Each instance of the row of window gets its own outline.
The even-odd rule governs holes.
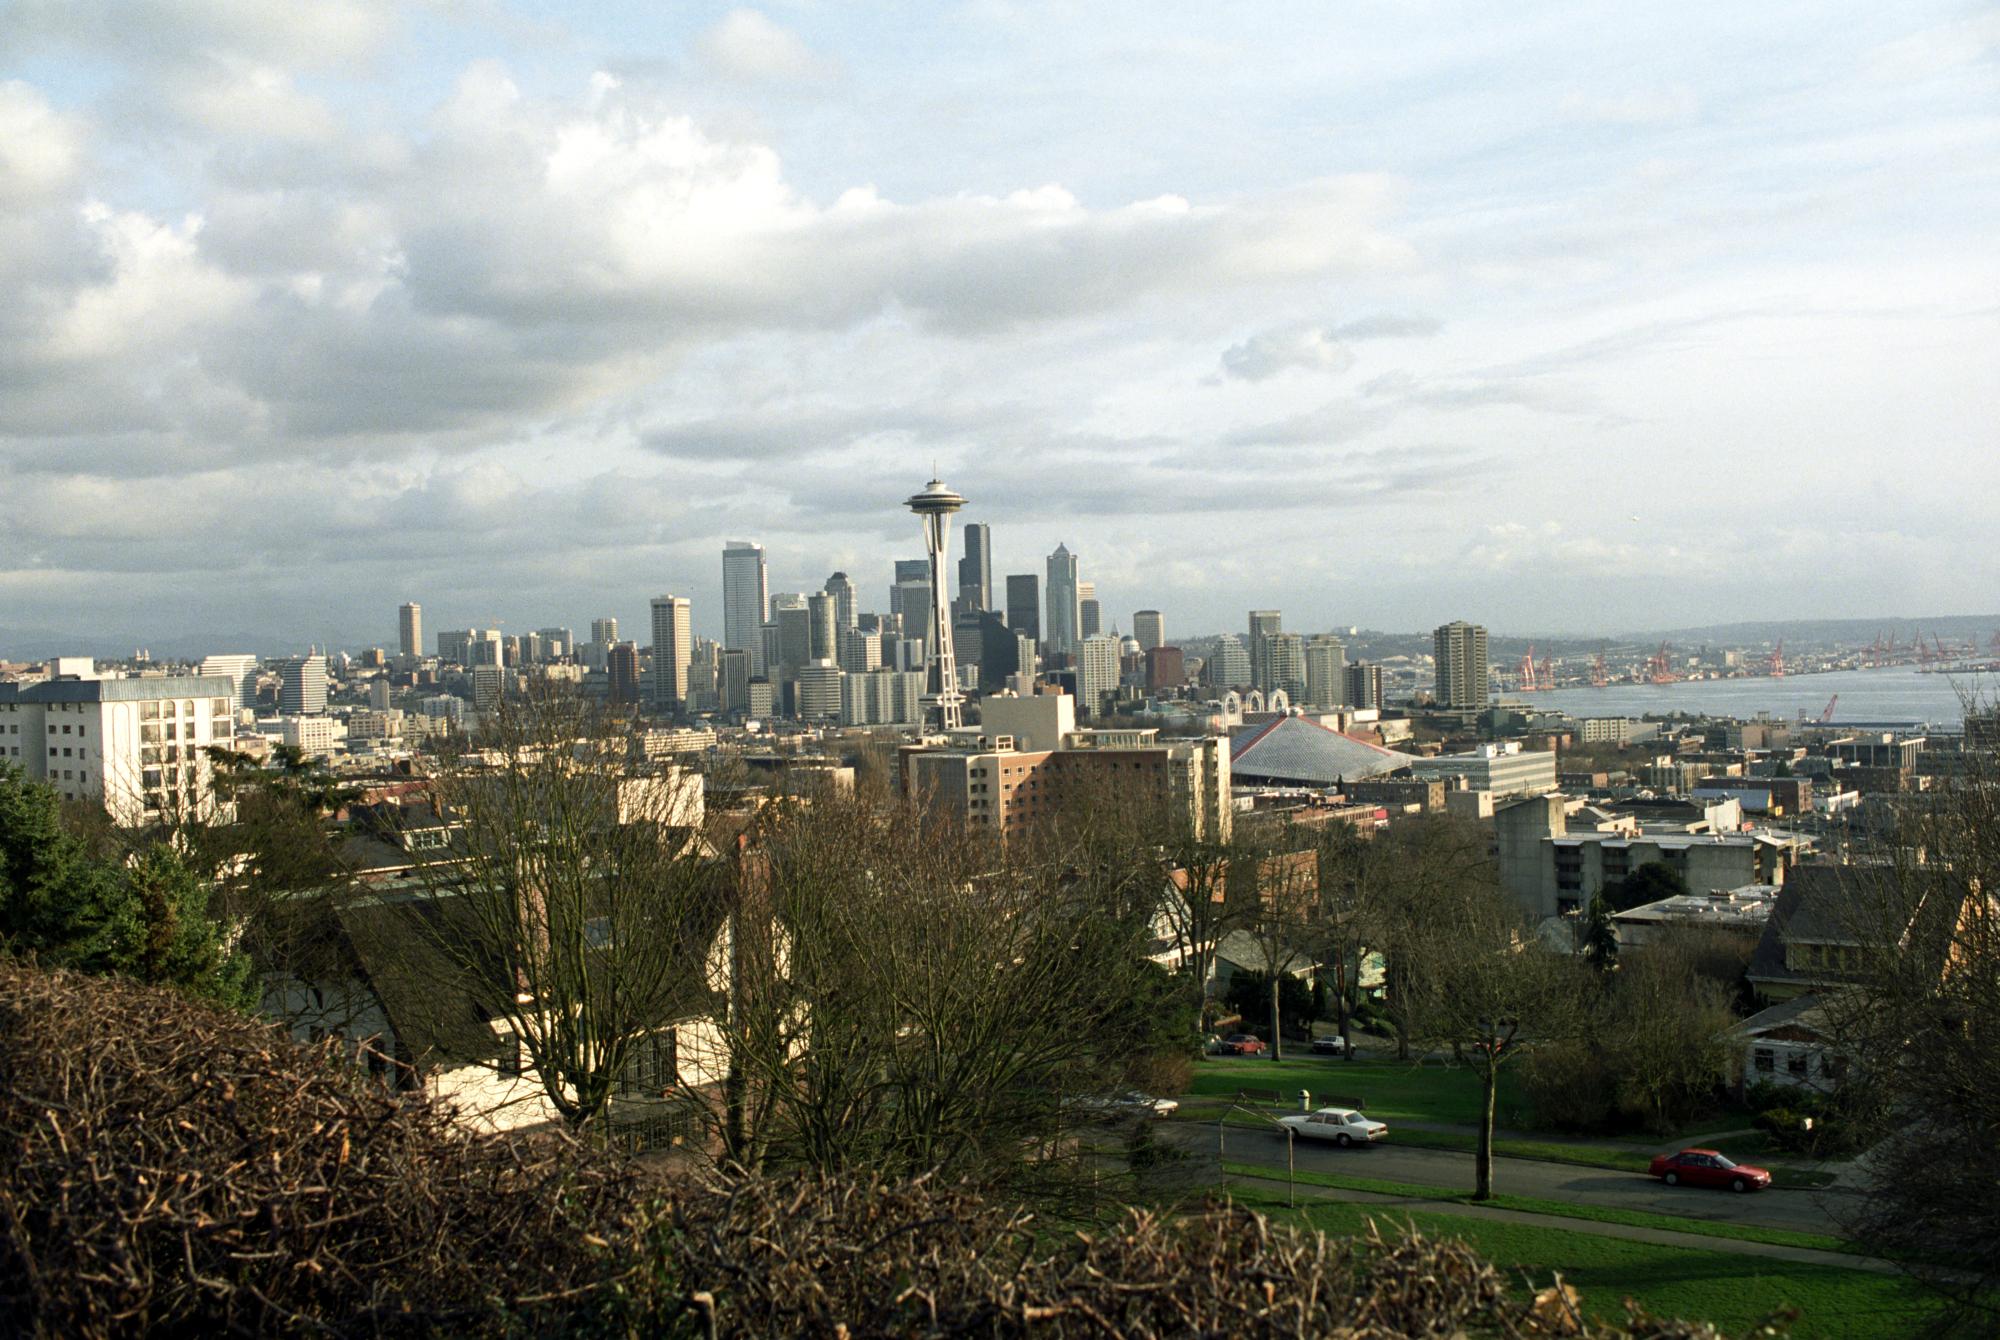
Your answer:
[[[1786,1053],[1785,1070],[1788,1075],[1800,1078],[1810,1078],[1814,1054],[1806,1051],[1793,1050]],[[1846,1057],[1830,1055],[1819,1055],[1819,1071],[1826,1078],[1836,1080],[1844,1077],[1848,1069]],[[1776,1074],[1776,1049],[1761,1047],[1753,1051],[1753,1070],[1760,1074]]]

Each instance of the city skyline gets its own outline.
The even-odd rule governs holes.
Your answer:
[[[613,609],[639,627],[657,590],[684,592],[713,636],[722,542],[751,534],[799,590],[840,569],[868,591],[905,541],[884,485],[935,468],[980,498],[997,580],[1069,542],[1115,618],[1158,607],[1182,630],[1230,629],[1253,604],[1286,609],[1291,625],[1422,629],[1463,616],[1506,631],[1583,635],[1771,616],[1866,617],[1980,610],[2000,575],[1977,500],[1996,496],[2000,265],[1984,232],[2000,194],[1995,25],[1951,4],[1627,14],[1610,34],[1571,3],[1466,15],[1273,7],[1257,16],[1110,6],[1059,17],[1022,5],[907,13],[651,6],[414,8],[341,0],[281,24],[211,0],[123,7],[25,0],[0,13],[0,297],[0,655],[79,647],[390,644],[379,611],[414,598],[433,629],[504,619],[523,630]]]

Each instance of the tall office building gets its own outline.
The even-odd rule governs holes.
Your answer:
[[[992,591],[990,537],[990,525],[973,522],[964,527],[964,552],[958,564],[958,599],[974,611],[992,609]]]
[[[1079,637],[1085,639],[1103,633],[1101,607],[1097,598],[1095,582],[1079,581],[1077,585],[1079,618]]]
[[[1475,708],[1484,706],[1488,697],[1488,659],[1487,630],[1482,626],[1456,621],[1435,629],[1434,636],[1436,701],[1441,706],[1453,708]]]
[[[657,712],[676,712],[684,710],[689,694],[689,667],[692,655],[691,601],[668,594],[656,597],[651,601],[653,652],[652,707]]]
[[[279,710],[282,715],[317,715],[326,712],[328,684],[326,657],[316,654],[282,658],[273,664],[280,677]]]
[[[1039,643],[1041,632],[1039,581],[1036,574],[1010,574],[1006,579],[1006,617],[1009,627],[1033,643]]]
[[[607,647],[619,641],[619,627],[617,618],[608,616],[593,619],[591,623],[591,641]]]
[[[231,699],[233,705],[243,707],[255,707],[257,684],[256,680],[257,656],[245,654],[205,656],[197,671],[200,677],[223,677],[229,679],[233,687]]]
[[[1081,641],[1081,611],[1077,557],[1062,543],[1047,559],[1047,616],[1045,636],[1053,654],[1075,654]]]
[[[826,593],[834,598],[837,629],[843,630],[856,627],[858,615],[856,592],[854,585],[845,572],[836,571],[827,580],[823,588]]]
[[[422,635],[421,606],[413,601],[399,606],[399,647],[402,657],[408,660],[415,660],[422,655]]]
[[[748,651],[725,650],[720,653],[718,674],[721,711],[728,713],[747,711],[749,707],[749,684],[751,677],[751,658]]]
[[[576,647],[573,630],[567,627],[546,627],[536,630],[536,635],[540,640],[541,659],[550,661],[573,657]]]
[[[1132,632],[1144,653],[1165,645],[1163,616],[1159,610],[1148,610],[1136,611],[1133,616]]]
[[[765,641],[769,676],[775,683],[793,679],[798,669],[813,659],[814,631],[811,613],[802,599],[798,605],[786,604],[774,609],[771,627],[775,635]]]
[[[729,649],[749,651],[761,661],[761,627],[765,620],[769,602],[768,579],[763,546],[754,543],[733,541],[726,544],[723,555],[724,646]]]
[[[640,700],[640,663],[637,645],[629,640],[610,643],[605,654],[609,702],[614,706],[636,706]]]
[[[1317,635],[1305,647],[1306,701],[1315,708],[1332,708],[1344,705],[1346,701],[1346,661],[1344,643],[1329,635]]]
[[[1282,613],[1274,610],[1251,610],[1248,615],[1248,634],[1245,644],[1250,663],[1250,682],[1252,686],[1267,693],[1277,685],[1272,673],[1271,660],[1271,643],[1282,631]]]
[[[1364,662],[1356,662],[1346,667],[1347,705],[1359,709],[1380,709],[1383,704],[1381,670],[1380,666]]]
[[[837,597],[827,592],[810,594],[807,603],[810,637],[809,660],[837,660],[839,652],[839,635],[838,606]]]

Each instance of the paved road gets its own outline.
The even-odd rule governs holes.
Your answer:
[[[1522,1159],[1495,1159],[1495,1188],[1501,1192],[1543,1199],[1831,1234],[1836,1231],[1832,1212],[1853,1194],[1835,1189],[1816,1191],[1784,1188],[1781,1183],[1764,1192],[1739,1195],[1726,1191],[1667,1186],[1642,1175]],[[1473,1154],[1455,1151],[1396,1146],[1393,1131],[1384,1144],[1344,1149],[1301,1140],[1296,1146],[1299,1169],[1469,1191],[1473,1184]],[[1286,1140],[1279,1132],[1232,1126],[1227,1131],[1226,1153],[1229,1161],[1269,1167],[1281,1178],[1286,1167]],[[1167,1124],[1169,1138],[1212,1157],[1217,1144],[1214,1123],[1177,1122]]]

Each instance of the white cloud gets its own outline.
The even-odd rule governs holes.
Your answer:
[[[1356,361],[1353,352],[1335,338],[1333,332],[1319,328],[1262,332],[1229,348],[1221,355],[1221,365],[1228,376],[1251,381],[1262,381],[1289,370],[1298,369],[1324,373],[1339,373],[1351,368]]]
[[[740,8],[731,11],[698,38],[695,51],[706,66],[727,78],[751,82],[770,81],[809,81],[823,79],[832,73],[832,64],[814,53],[797,34],[754,9]]]
[[[81,129],[70,119],[56,112],[36,89],[20,80],[0,81],[0,212],[15,212],[69,188],[77,172],[83,140]]]

